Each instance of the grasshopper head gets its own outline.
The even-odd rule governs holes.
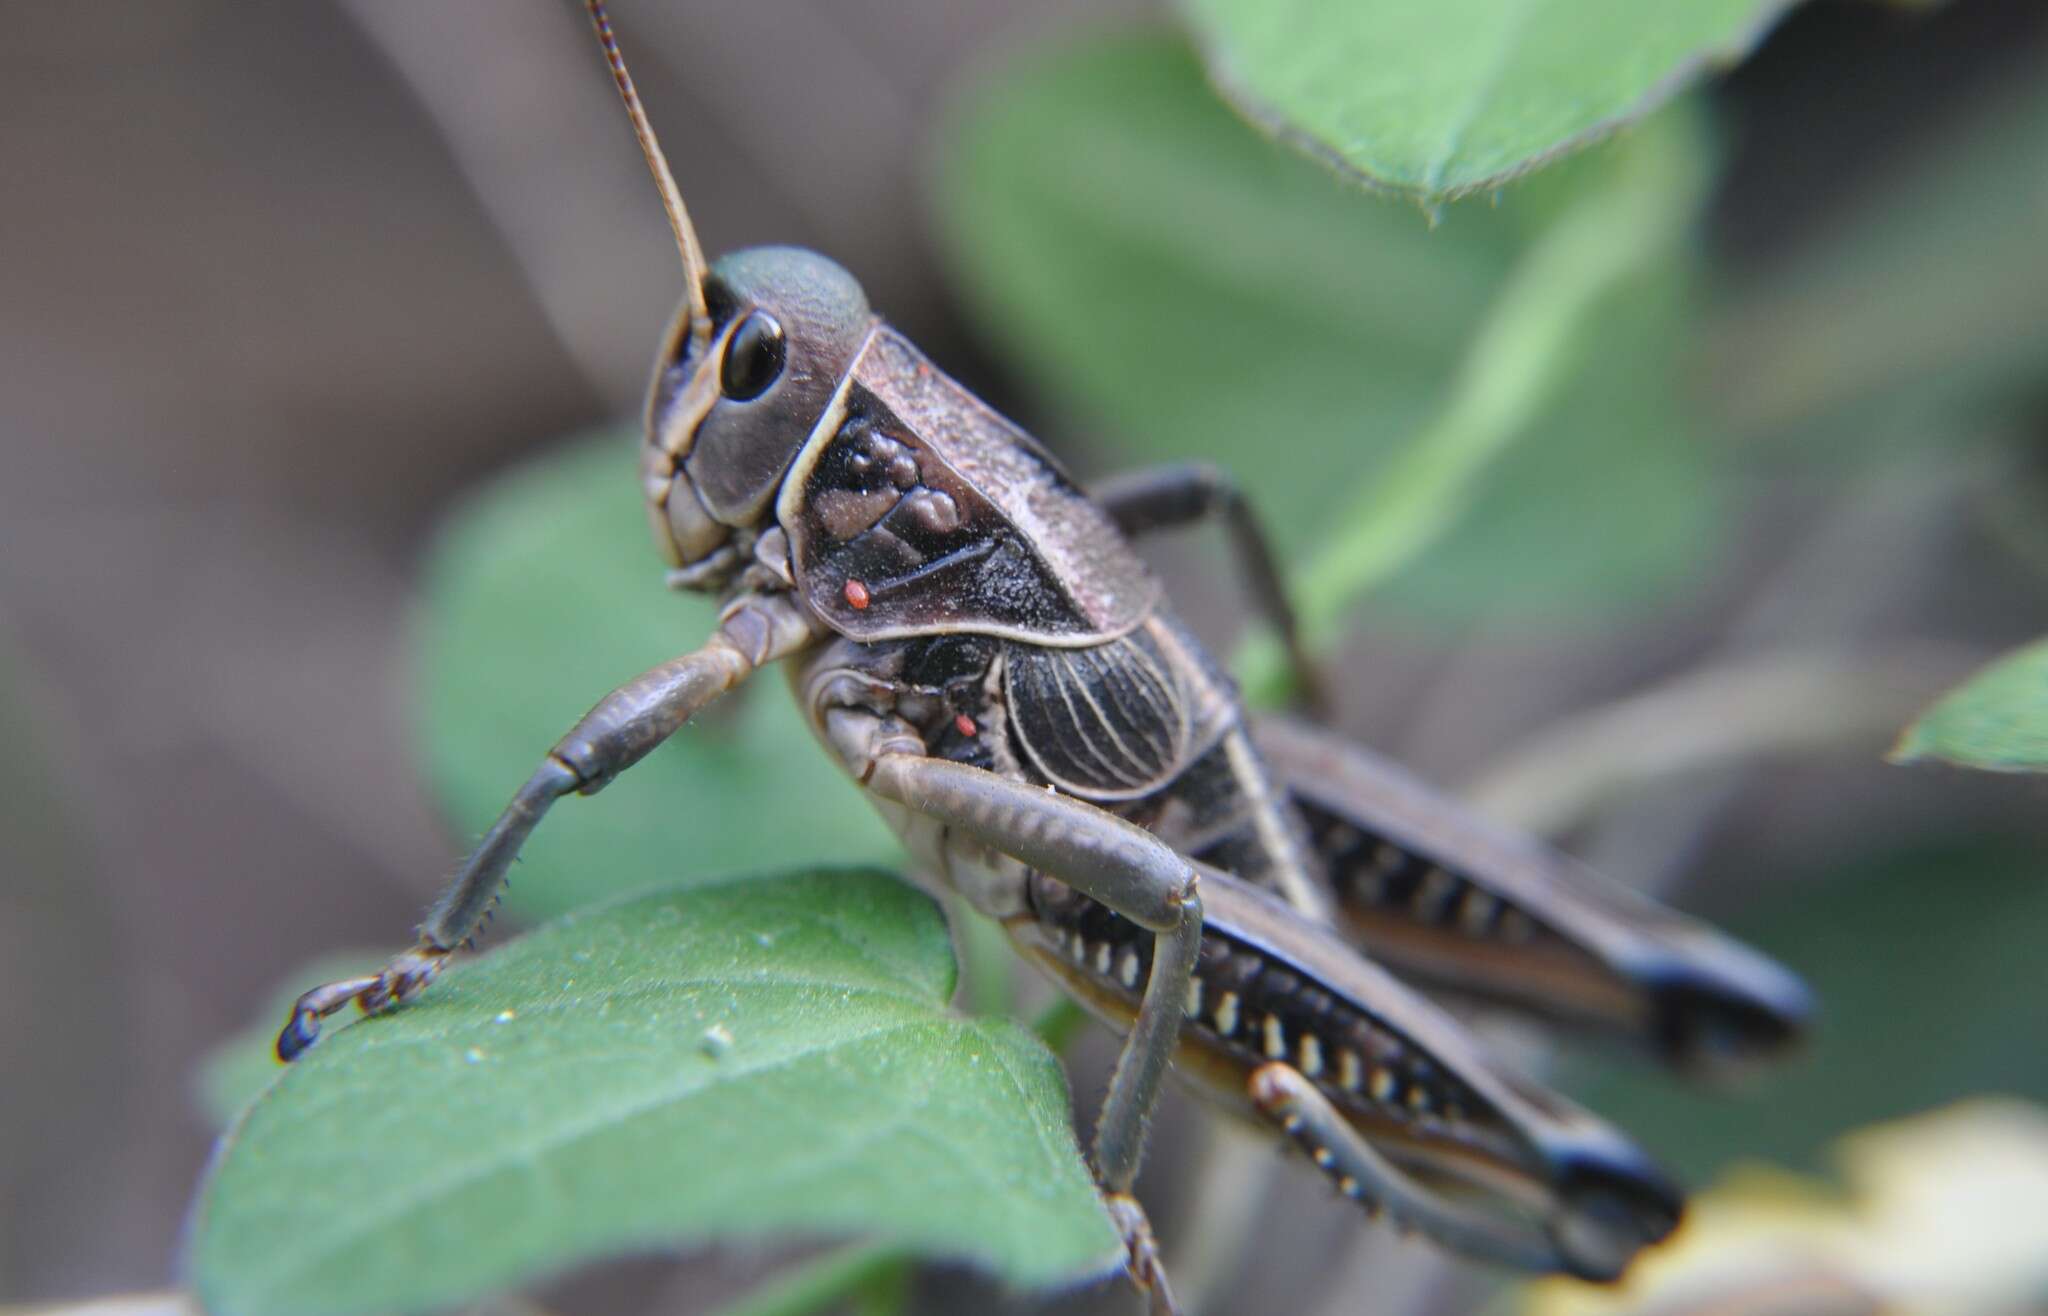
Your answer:
[[[666,334],[649,390],[641,474],[656,544],[676,570],[670,581],[685,588],[720,589],[738,565],[739,547],[729,543],[735,529],[757,526],[768,514],[784,473],[825,410],[872,325],[865,294],[849,273],[824,257],[797,248],[765,247],[738,252],[707,266],[695,228],[618,47],[603,0],[585,0],[599,43],[675,236],[684,276],[685,300]]]
[[[689,569],[711,563],[736,528],[757,525],[769,514],[784,474],[827,407],[871,327],[872,315],[860,286],[844,269],[823,256],[795,247],[761,247],[726,255],[712,265],[704,284],[702,318],[687,300],[670,326],[655,367],[647,404],[643,476],[656,543],[673,565],[685,569],[679,583],[695,584]],[[707,587],[726,573],[711,568],[703,573]]]

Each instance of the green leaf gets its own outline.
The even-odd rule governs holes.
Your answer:
[[[925,1255],[967,1260],[1021,1286],[1064,1282],[1106,1270],[1120,1251],[1073,1139],[1062,1072],[1045,1048],[1012,1021],[966,1019],[945,1009],[955,981],[946,928],[929,900],[883,873],[846,870],[662,891],[568,915],[478,960],[453,965],[427,994],[400,1011],[340,1029],[286,1071],[225,1138],[196,1207],[189,1262],[199,1293],[215,1316],[416,1312],[502,1289],[582,1261],[623,1252],[764,1235],[850,1235],[905,1243]]]
[[[1205,458],[1231,469],[1249,489],[1288,557],[1304,561],[1443,407],[1471,344],[1514,270],[1560,215],[1633,169],[1663,174],[1676,218],[1641,238],[1659,255],[1585,312],[1543,403],[1477,476],[1455,525],[1394,584],[1388,597],[1424,614],[1553,616],[1563,609],[1651,600],[1709,553],[1719,527],[1720,473],[1682,415],[1674,376],[1692,290],[1680,240],[1704,171],[1691,121],[1664,115],[1618,150],[1596,152],[1487,207],[1456,207],[1433,229],[1410,207],[1365,197],[1259,137],[1215,102],[1185,46],[1142,34],[1030,55],[977,82],[950,122],[939,178],[943,238],[972,310],[994,343],[1067,409],[1112,442],[1118,463]]]
[[[716,605],[707,598],[670,592],[648,535],[630,439],[615,434],[538,459],[485,489],[456,515],[434,548],[420,628],[419,704],[428,774],[463,829],[479,835],[560,735],[614,685],[705,641],[716,623]],[[529,916],[556,913],[611,893],[689,878],[819,863],[892,862],[899,850],[878,817],[825,755],[799,715],[779,672],[768,672],[720,704],[597,796],[562,802],[526,845],[507,906]]]
[[[1905,763],[1934,757],[1968,767],[2007,772],[2048,772],[2048,640],[2041,640],[1994,663],[1943,696],[1906,729],[1891,757]]]
[[[1712,68],[1738,62],[1789,5],[1788,0],[1439,0],[1424,4],[1358,3],[1353,0],[1185,0],[1216,80],[1247,116],[1317,157],[1372,183],[1432,202],[1495,187],[1643,116]]]
[[[1975,841],[1881,856],[1811,882],[1784,875],[1755,910],[1715,920],[1806,977],[1821,1007],[1810,1050],[1736,1093],[1684,1086],[1645,1069],[1635,1058],[1577,1062],[1565,1076],[1564,1087],[1633,1134],[1695,1184],[1736,1160],[1763,1159],[1803,1168],[1824,1168],[1826,1144],[1846,1131],[1979,1093],[2000,1091],[2048,1101],[2048,983],[2048,965],[2040,954],[2040,929],[2048,924],[2048,894],[2038,845]]]

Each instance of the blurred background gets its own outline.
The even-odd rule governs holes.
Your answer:
[[[198,1063],[322,951],[398,943],[461,845],[420,768],[417,645],[432,536],[466,489],[553,443],[631,414],[678,284],[666,230],[577,10],[541,0],[372,0],[277,7],[160,0],[92,6],[6,5],[0,59],[0,917],[0,1302],[54,1301],[170,1283],[182,1217],[214,1129],[195,1092]],[[1885,765],[1889,740],[1920,706],[1993,655],[2048,631],[2048,9],[1995,0],[1925,7],[1823,2],[1798,9],[1685,115],[1705,141],[1700,219],[1683,231],[1671,426],[1598,394],[1584,405],[1628,418],[1665,485],[1636,480],[1633,440],[1597,454],[1525,444],[1499,493],[1560,485],[1633,510],[1644,529],[1559,550],[1569,580],[1526,570],[1529,541],[1486,520],[1366,609],[1336,663],[1343,728],[1742,932],[1811,976],[1829,1010],[1815,1053],[1741,1102],[1582,1060],[1560,1078],[1701,1183],[1742,1152],[1814,1172],[1838,1133],[1987,1091],[2047,1101],[2048,780]],[[1002,264],[1019,250],[980,209],[1035,188],[1011,51],[1170,25],[1154,4],[698,2],[622,5],[621,34],[709,249],[789,240],[832,253],[937,361],[1047,439],[1085,475],[1177,452],[1173,429],[1031,336],[1031,288],[1076,277]],[[1246,470],[1297,548],[1334,509],[1296,505],[1289,489],[1377,459],[1428,406],[1348,430],[1343,399],[1297,414],[1282,391],[1241,456],[1191,420],[1187,448]],[[620,1266],[569,1283],[563,1310],[695,1311],[768,1263],[752,1255]],[[1262,1272],[1339,1254],[1357,1228],[1294,1173],[1266,1192],[1299,1228],[1217,1288],[1214,1310],[1248,1310]],[[1240,608],[1210,543],[1165,545],[1158,560],[1197,627],[1227,643]],[[1411,202],[1343,196],[1418,260],[1435,230]],[[1380,348],[1457,334],[1392,288]],[[664,602],[652,554],[589,563]],[[1116,372],[1116,288],[1106,288],[1096,373]],[[1481,301],[1503,265],[1480,260],[1460,274]],[[1144,182],[1074,204],[1139,205]],[[1200,1136],[1177,1098],[1167,1136]]]

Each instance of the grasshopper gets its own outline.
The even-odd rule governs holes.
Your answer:
[[[1495,1065],[1447,1009],[1403,985],[1390,969],[1446,994],[1638,1040],[1683,1069],[1729,1068],[1781,1052],[1801,1034],[1811,1005],[1798,978],[1718,933],[1601,880],[1533,841],[1497,832],[1402,771],[1304,721],[1250,718],[1229,679],[1172,614],[1130,539],[1161,527],[1219,519],[1303,689],[1317,687],[1260,526],[1229,479],[1205,466],[1148,471],[1084,492],[1034,440],[947,376],[876,314],[847,270],[805,249],[756,247],[708,263],[598,0],[586,0],[598,39],[676,235],[686,291],[654,363],[639,463],[649,517],[672,587],[717,594],[723,611],[708,641],[609,693],[546,754],[427,915],[416,943],[378,973],[317,987],[300,997],[276,1047],[287,1062],[315,1041],[324,1017],[352,1003],[373,1014],[415,998],[484,926],[519,848],[558,798],[596,792],[757,671],[779,662],[818,740],[902,838],[920,885],[959,897],[1004,928],[1018,950],[1124,1037],[1088,1157],[1136,1284],[1158,1312],[1177,1310],[1146,1214],[1132,1194],[1150,1115],[1170,1067],[1202,1094],[1304,1150],[1342,1195],[1459,1253],[1526,1270],[1609,1280],[1676,1226],[1682,1195],[1641,1151],[1595,1117]]]

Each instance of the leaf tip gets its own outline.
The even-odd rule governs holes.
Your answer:
[[[1921,731],[1920,719],[1916,719],[1901,730],[1891,746],[1884,754],[1884,761],[1894,766],[1912,766],[1925,762],[1930,755],[1930,750]]]

